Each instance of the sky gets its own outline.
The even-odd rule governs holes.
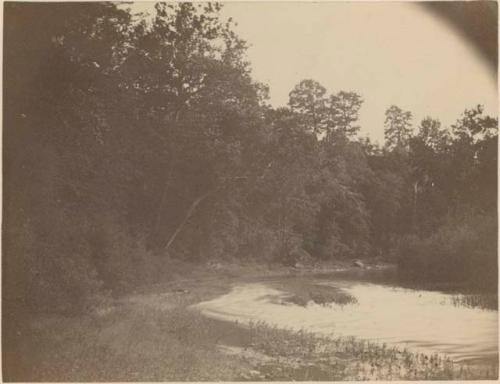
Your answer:
[[[482,103],[487,113],[498,116],[497,76],[471,42],[440,18],[423,7],[410,3],[392,2],[226,2],[222,11],[223,17],[232,17],[237,24],[236,31],[249,45],[248,54],[254,79],[270,86],[270,103],[275,107],[287,105],[289,92],[300,80],[309,78],[319,81],[330,94],[341,90],[358,92],[365,99],[360,114],[361,136],[368,135],[376,141],[383,142],[384,114],[386,109],[394,104],[413,113],[415,127],[426,116],[439,118],[445,127],[453,124],[465,109]],[[143,3],[138,8],[148,7]]]

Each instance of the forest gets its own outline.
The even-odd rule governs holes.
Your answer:
[[[221,18],[219,3],[157,3],[152,19],[130,13],[124,6],[111,3],[5,3],[4,43],[3,198],[3,303],[4,325],[35,313],[78,313],[86,310],[105,296],[118,294],[167,278],[173,265],[180,263],[202,264],[214,260],[293,265],[305,255],[319,263],[335,260],[379,259],[395,263],[404,279],[454,284],[476,291],[497,291],[497,117],[485,115],[481,105],[464,106],[464,112],[451,127],[441,125],[438,115],[415,121],[411,111],[389,104],[385,114],[385,141],[381,146],[360,135],[359,114],[363,107],[363,95],[349,90],[328,89],[313,79],[304,79],[290,90],[288,107],[273,108],[269,103],[267,85],[254,81],[246,54],[247,44],[234,33],[234,21]]]

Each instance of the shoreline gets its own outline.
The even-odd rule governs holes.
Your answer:
[[[354,338],[329,338],[302,331],[285,330],[263,323],[254,323],[243,327],[241,323],[211,319],[192,309],[193,304],[212,299],[229,292],[235,284],[258,280],[269,280],[297,276],[297,271],[286,268],[277,268],[262,274],[247,266],[239,269],[215,269],[201,278],[194,273],[191,277],[172,281],[118,298],[95,311],[77,317],[51,316],[33,318],[32,327],[28,333],[20,335],[19,352],[22,356],[19,371],[11,373],[7,378],[22,381],[95,381],[174,381],[327,380],[493,378],[498,375],[498,368],[472,368],[453,363],[441,357],[424,355],[381,345]],[[319,274],[317,268],[306,271],[300,270],[298,276],[306,277]],[[299,286],[296,293],[303,291]]]

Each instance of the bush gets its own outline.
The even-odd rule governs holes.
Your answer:
[[[446,282],[463,285],[473,289],[484,290],[493,290],[497,288],[497,222],[495,217],[475,214],[451,219],[436,232],[427,238],[420,238],[414,235],[408,236],[401,240],[398,247],[399,255],[398,262],[400,269],[406,276],[423,281]]]
[[[7,297],[16,299],[16,303],[11,303],[13,307],[33,313],[76,313],[85,311],[95,300],[100,293],[102,283],[93,264],[92,259],[91,249],[85,235],[88,225],[84,220],[59,212],[50,217],[50,224],[38,222],[34,225],[26,225],[20,228],[16,236],[8,235],[9,240],[4,249],[8,256],[8,262],[3,265],[7,268],[6,279]]]

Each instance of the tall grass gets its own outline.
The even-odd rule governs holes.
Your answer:
[[[412,352],[405,349],[359,340],[352,337],[323,337],[304,331],[294,331],[281,329],[259,322],[251,324],[250,330],[252,337],[251,347],[272,357],[271,361],[260,364],[258,370],[264,373],[265,379],[283,381],[298,380],[436,380],[495,378],[499,375],[497,365],[478,367],[471,367],[452,362],[449,358],[437,354],[429,355]]]

